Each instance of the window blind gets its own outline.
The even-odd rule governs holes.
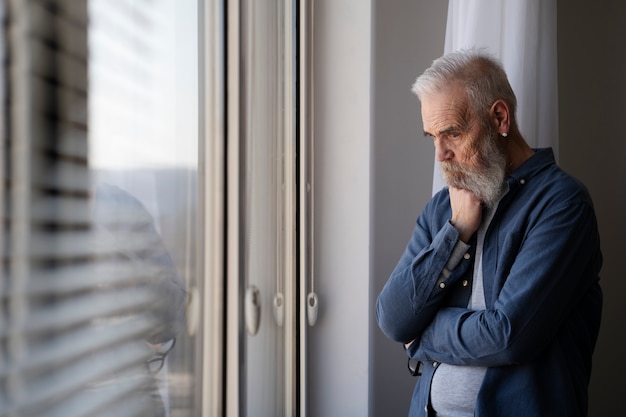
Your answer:
[[[3,99],[2,118],[3,140],[1,166],[2,266],[0,278],[0,416],[113,416],[158,415],[162,410],[153,400],[153,383],[146,362],[151,356],[150,344],[161,342],[158,335],[168,330],[158,326],[160,283],[154,283],[163,273],[164,266],[158,249],[160,244],[144,211],[132,201],[121,200],[109,190],[102,194],[91,185],[88,155],[88,79],[87,0],[4,0],[0,5],[5,24],[2,33],[3,66],[1,74]]]

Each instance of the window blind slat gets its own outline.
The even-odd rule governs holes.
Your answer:
[[[103,321],[102,317],[109,317],[113,323],[120,319],[124,319],[132,314],[140,316],[139,312],[151,306],[152,294],[144,288],[135,288],[131,290],[114,291],[110,293],[100,292],[81,297],[75,297],[59,300],[62,302],[42,302],[39,306],[36,300],[30,303],[23,322],[12,323],[8,329],[3,329],[2,334],[14,335],[19,332],[23,338],[33,333],[47,333],[64,330],[89,321],[99,319]],[[102,327],[103,331],[114,330]],[[112,334],[110,338],[116,338]]]
[[[12,104],[16,112],[20,111],[23,116],[27,117],[34,113],[38,114],[40,118],[52,118],[56,123],[61,122],[67,122],[79,125],[86,125],[88,120],[87,103],[87,98],[84,93],[64,88],[48,80],[43,79],[35,74],[24,73],[21,68],[9,68],[14,72],[19,72],[18,76],[14,77],[14,82],[31,92],[32,97],[24,97],[22,101],[17,97]],[[50,137],[46,135],[45,137],[33,136],[31,139],[37,144],[44,139]]]
[[[43,42],[38,38],[32,38],[29,51],[25,51],[25,61],[30,64],[30,69],[31,74],[64,86],[70,90],[86,94],[88,85],[88,78],[84,71],[85,65],[84,59],[65,53],[63,53],[50,45]]]
[[[61,196],[49,195],[44,198],[35,198],[33,202],[32,211],[31,215],[33,222],[50,224],[54,222],[62,224],[75,225],[87,225],[92,220],[89,214],[90,208],[90,202],[83,198],[76,198],[72,196]]]
[[[79,16],[79,10],[86,8],[84,0],[71,1],[21,0],[10,0],[9,15],[9,26],[8,33],[10,37],[21,38],[38,38],[48,43],[56,45],[61,49],[69,54],[85,58],[88,56],[87,37],[86,38],[87,20],[86,10],[84,16]],[[75,13],[68,13],[71,9]]]
[[[97,325],[85,325],[62,333],[50,339],[47,343],[31,346],[29,351],[24,352],[23,359],[23,364],[20,365],[19,370],[28,373],[35,374],[37,370],[49,368],[51,364],[58,364],[67,363],[74,359],[88,355],[96,356],[98,351],[107,349],[112,345],[122,344],[138,340],[152,325],[148,320],[136,318],[130,318],[111,324],[107,324],[105,329]],[[0,367],[0,375],[3,376],[18,370],[16,366],[6,364]],[[109,332],[114,330],[117,338],[111,339]]]
[[[28,289],[30,297],[42,296],[53,292],[58,296],[68,295],[79,292],[94,291],[104,288],[132,286],[150,283],[159,272],[159,267],[143,267],[139,270],[131,268],[118,261],[102,261],[95,264],[87,262],[83,265],[58,266],[54,271],[32,269],[31,282]],[[7,291],[4,296],[10,298],[11,292]]]
[[[48,120],[42,120],[40,124],[33,126],[33,135],[40,137],[44,137],[52,131],[57,132],[55,140],[51,141],[44,141],[34,148],[39,151],[52,153],[79,160],[84,160],[88,154],[88,146],[85,137],[87,133],[87,125],[80,124],[56,120],[53,123]]]
[[[55,259],[60,262],[66,259],[81,259],[99,257],[116,256],[122,259],[136,259],[146,257],[159,242],[155,236],[144,236],[139,233],[121,230],[120,231],[95,233],[91,230],[72,230],[59,227],[60,230],[42,230],[38,232],[35,240],[30,243],[27,253],[22,252],[8,251],[11,256],[22,256],[27,255],[36,260],[43,261]],[[150,268],[150,262],[146,261],[146,267]],[[10,239],[11,235],[6,236]]]

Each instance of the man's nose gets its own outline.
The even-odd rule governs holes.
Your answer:
[[[452,158],[453,157],[453,153],[451,149],[444,143],[440,140],[435,140],[436,159],[440,162],[448,160]]]

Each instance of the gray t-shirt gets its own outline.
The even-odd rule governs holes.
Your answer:
[[[436,413],[436,417],[474,417],[475,402],[487,368],[483,367],[458,366],[441,363],[437,368],[432,379],[431,390],[431,404]],[[477,233],[477,243],[474,267],[471,297],[468,303],[468,308],[474,310],[482,310],[486,309],[484,296],[482,266],[482,250],[486,231],[492,219],[498,205],[485,211],[480,228]],[[466,245],[459,241],[458,247],[465,249]],[[446,269],[451,269],[455,266],[449,263]]]

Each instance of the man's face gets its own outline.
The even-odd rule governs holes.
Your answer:
[[[487,128],[478,120],[472,116],[466,103],[464,91],[459,87],[452,87],[446,91],[432,94],[422,97],[422,115],[425,134],[434,138],[437,159],[440,163],[444,178],[449,186],[469,190],[481,199],[485,205],[490,206],[497,202],[500,194],[504,179],[507,160],[505,155],[503,139],[498,138],[493,129]]]

